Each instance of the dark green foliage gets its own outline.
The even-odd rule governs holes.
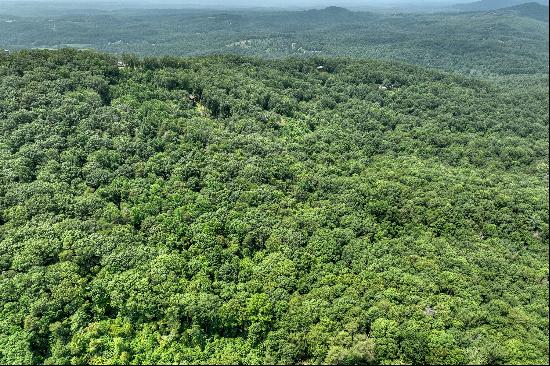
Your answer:
[[[375,363],[548,363],[548,109],[547,78],[517,87],[467,79],[396,63],[326,59],[263,61],[232,56],[185,59],[124,57],[128,67],[118,69],[115,58],[93,52],[62,51],[28,51],[0,56],[0,363],[329,363],[352,364]]]

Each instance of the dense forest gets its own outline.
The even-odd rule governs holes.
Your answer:
[[[84,4],[21,2],[0,2],[0,98],[0,364],[549,364],[549,30],[547,0],[483,0],[432,13],[354,11],[334,6],[314,10],[121,8],[121,3]]]
[[[548,74],[497,82],[469,78],[395,62],[316,57],[297,59],[265,60],[245,56],[157,57],[119,56],[65,49],[57,51],[29,50],[0,54],[0,363],[92,364],[197,363],[464,364],[548,364]]]
[[[498,75],[548,73],[548,7],[535,3],[487,12],[420,14],[398,13],[385,14],[355,11],[334,7],[318,10],[296,11],[255,11],[173,10],[129,9],[98,12],[83,11],[79,14],[19,16],[10,15],[11,8],[0,14],[0,46],[10,50],[25,48],[90,48],[119,54],[127,52],[150,56],[171,55],[188,56],[227,53],[275,58],[285,56],[306,58],[313,56],[340,56],[394,60],[473,75]],[[24,13],[33,13],[24,8]]]

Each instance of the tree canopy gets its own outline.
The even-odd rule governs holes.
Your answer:
[[[0,363],[90,364],[169,363],[290,363],[379,364],[548,363],[548,78],[534,81],[530,87],[481,81],[394,62],[323,58],[268,60],[237,56],[121,58],[96,52],[64,49],[57,51],[21,51],[0,56]]]

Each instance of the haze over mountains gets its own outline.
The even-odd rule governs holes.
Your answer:
[[[303,0],[296,1],[286,0],[270,0],[261,2],[250,0],[236,0],[232,1],[212,0],[199,1],[195,0],[142,0],[90,1],[78,0],[70,2],[65,0],[54,1],[48,0],[25,0],[19,1],[9,0],[0,2],[0,11],[10,8],[14,9],[23,7],[31,10],[37,7],[48,7],[52,9],[96,9],[109,10],[127,8],[214,8],[222,9],[237,8],[265,8],[298,9],[321,8],[331,6],[347,7],[353,9],[380,9],[423,10],[452,9],[456,5],[456,9],[469,8],[490,9],[515,5],[529,1],[521,0],[484,0],[470,4],[470,0],[429,0],[425,1],[415,0]],[[545,4],[549,3],[545,0],[533,0]]]
[[[241,0],[233,1],[211,0],[200,1],[192,0],[141,0],[89,1],[79,0],[71,2],[64,0],[55,1],[49,0],[9,0],[0,2],[0,14],[26,17],[33,16],[50,16],[73,15],[80,14],[84,15],[105,14],[124,11],[128,14],[137,9],[181,9],[224,10],[251,9],[264,10],[268,9],[277,10],[305,10],[315,8],[319,9],[331,6],[344,7],[353,10],[359,10],[391,13],[400,12],[435,13],[433,12],[481,11],[492,10],[530,2],[534,2],[544,5],[548,5],[548,0],[484,0],[473,2],[466,0],[431,0],[427,1],[413,0],[304,0],[300,1],[280,0],[273,0],[259,3],[252,0]]]

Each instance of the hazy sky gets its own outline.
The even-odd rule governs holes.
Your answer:
[[[50,3],[84,3],[89,5],[103,3],[119,4],[123,3],[131,5],[150,4],[168,5],[169,4],[182,6],[191,5],[203,5],[207,6],[211,5],[242,6],[270,7],[271,6],[283,7],[308,5],[327,6],[335,5],[336,6],[354,5],[361,6],[379,6],[400,4],[423,5],[440,5],[462,3],[476,1],[474,0],[0,0],[0,3],[4,2],[11,3],[37,2]]]

